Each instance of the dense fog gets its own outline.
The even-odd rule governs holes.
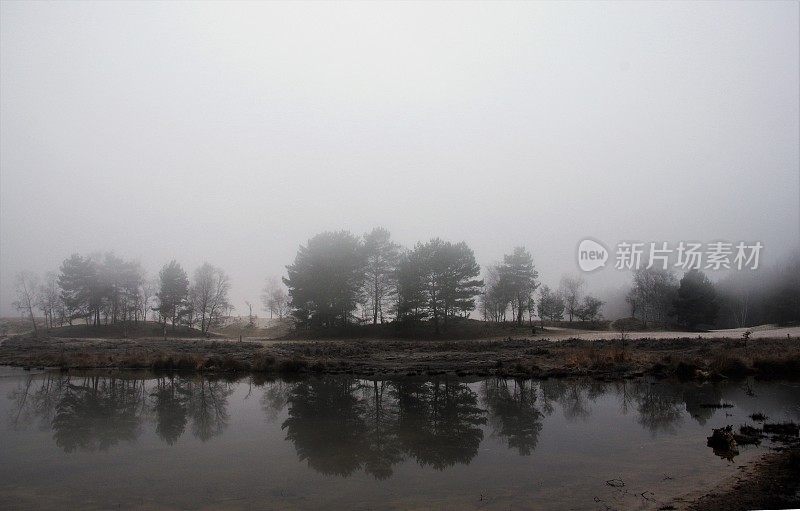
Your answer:
[[[519,245],[531,254],[540,283],[557,290],[566,275],[583,276],[586,290],[604,302],[605,317],[627,316],[626,294],[635,274],[612,263],[590,273],[579,270],[576,253],[580,241],[591,237],[610,250],[624,240],[677,244],[682,241],[763,243],[759,267],[744,272],[770,271],[768,281],[782,281],[780,268],[797,253],[800,240],[800,157],[798,153],[798,11],[796,3],[755,3],[305,4],[239,3],[233,9],[217,3],[3,3],[0,7],[0,315],[16,315],[15,274],[30,270],[44,282],[72,254],[110,253],[138,264],[150,281],[174,258],[191,277],[206,262],[228,275],[233,314],[248,314],[247,301],[262,315],[260,296],[266,279],[284,278],[300,247],[320,232],[348,230],[356,237],[383,226],[402,250],[438,237],[455,244],[463,241],[474,254],[483,281]],[[710,279],[728,286],[751,278],[710,270]]]

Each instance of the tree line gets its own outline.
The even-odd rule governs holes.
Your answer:
[[[22,272],[16,277],[17,308],[30,318],[35,333],[38,329],[34,311],[41,311],[47,329],[83,321],[87,325],[137,324],[147,320],[148,316],[166,325],[197,327],[205,334],[212,327],[217,326],[230,311],[231,305],[228,298],[230,279],[221,268],[205,263],[195,270],[191,279],[179,263],[173,260],[163,266],[155,280],[148,280],[146,273],[138,262],[125,260],[111,253],[87,255],[74,254],[62,262],[58,273],[48,271],[43,283],[31,272]]]
[[[435,238],[406,249],[392,240],[388,230],[378,227],[360,237],[346,231],[319,233],[299,248],[294,262],[286,267],[287,275],[280,281],[275,278],[268,279],[261,295],[263,309],[279,319],[291,315],[299,326],[326,328],[352,324],[399,322],[406,324],[429,322],[437,333],[456,318],[466,318],[479,306],[485,320],[499,322],[512,320],[521,326],[526,315],[532,321],[536,303],[533,296],[540,287],[532,255],[525,247],[517,247],[499,263],[489,266],[483,279],[473,251],[465,242],[452,242]],[[87,255],[74,254],[62,262],[58,272],[48,272],[42,284],[32,273],[23,272],[17,276],[17,308],[29,317],[36,331],[35,311],[41,311],[47,328],[80,322],[90,325],[139,323],[151,318],[165,325],[197,327],[204,333],[221,324],[232,309],[229,299],[230,279],[223,269],[206,263],[195,270],[191,279],[178,261],[172,260],[163,266],[155,279],[149,279],[139,263],[107,253]],[[558,291],[553,294],[547,286],[541,287],[538,311],[540,318],[559,321],[565,316],[590,321],[598,318],[602,302],[594,297],[580,295],[585,282],[581,278],[565,276]],[[249,303],[251,325],[253,321],[252,308]]]
[[[675,325],[692,330],[701,327],[736,328],[770,323],[786,324],[800,320],[800,256],[796,255],[783,263],[757,274],[746,272],[734,272],[714,283],[701,270],[693,269],[685,273],[680,280],[668,270],[654,268],[637,270],[634,274],[632,285],[625,298],[630,308],[630,316],[647,324],[664,326]]]
[[[532,323],[535,316],[544,321],[595,322],[602,319],[603,300],[586,293],[586,281],[578,275],[563,275],[555,289],[541,284],[531,251],[520,245],[481,272],[472,249],[464,242],[452,242],[436,238],[405,248],[396,243],[387,229],[378,227],[359,237],[347,231],[321,232],[299,248],[283,279],[271,278],[266,283],[261,297],[264,311],[280,319],[291,316],[299,327],[328,328],[354,324],[429,323],[437,333],[459,318],[467,318],[477,308],[485,321],[496,322]],[[233,308],[229,299],[230,279],[223,269],[204,262],[190,277],[175,259],[164,265],[155,279],[149,279],[139,263],[107,253],[87,255],[74,254],[62,262],[58,272],[48,272],[42,282],[31,272],[19,273],[16,280],[17,308],[36,326],[36,311],[40,311],[47,328],[82,321],[90,325],[139,323],[151,318],[165,325],[197,327],[204,333],[223,323]],[[772,322],[787,323],[800,320],[800,255],[783,264],[758,273],[736,272],[714,283],[699,270],[687,271],[680,280],[671,271],[653,268],[636,270],[626,300],[631,316],[650,326],[678,325],[692,330],[699,326],[740,327]],[[252,306],[248,302],[251,326],[253,322]]]
[[[293,264],[287,266],[287,276],[284,280],[294,316],[301,325],[323,327],[339,326],[354,323],[382,323],[390,321],[405,323],[430,322],[435,332],[445,329],[454,318],[466,318],[478,307],[486,321],[501,322],[512,321],[521,326],[526,317],[531,322],[536,311],[535,292],[540,288],[539,275],[530,252],[524,247],[516,247],[498,263],[488,266],[483,279],[472,249],[464,242],[455,243],[437,238],[415,244],[411,249],[404,249],[392,240],[388,230],[377,227],[360,238],[347,231],[325,232],[315,236],[299,249]],[[540,292],[538,311],[540,317],[559,322],[566,314],[570,321],[576,318],[586,321],[599,320],[602,301],[590,295],[583,296],[584,280],[578,277],[565,276],[558,291],[553,293],[545,285]]]
[[[356,322],[383,323],[391,319],[406,322],[430,320],[438,333],[454,317],[467,315],[475,308],[475,299],[484,283],[479,279],[480,269],[473,252],[464,242],[454,243],[436,238],[424,243],[417,243],[412,249],[404,250],[392,240],[388,231],[382,228],[376,228],[361,238],[347,231],[325,232],[312,237],[306,245],[300,247],[293,264],[287,266],[287,276],[282,280],[287,288],[293,315],[301,325],[324,327],[342,326]]]

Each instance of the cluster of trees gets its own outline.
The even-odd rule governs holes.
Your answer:
[[[687,271],[679,282],[672,272],[662,269],[638,269],[634,274],[632,287],[626,296],[626,301],[630,307],[632,317],[642,320],[646,324],[652,324],[666,326],[670,324],[677,324],[685,328],[694,329],[701,325],[714,325],[719,311],[719,300],[713,283],[704,273],[696,269]]]
[[[533,295],[539,284],[537,280],[538,272],[535,268],[532,256],[524,247],[516,247],[511,254],[504,255],[502,263],[493,265],[488,268],[485,280],[485,286],[481,299],[482,312],[485,319],[489,321],[506,321],[507,313],[510,308],[512,316],[519,326],[523,321],[523,315],[526,311],[531,319],[534,304]]]
[[[231,308],[228,298],[230,286],[229,277],[222,269],[206,263],[195,270],[191,282],[180,264],[173,260],[162,268],[155,282],[148,279],[139,262],[123,260],[112,253],[84,256],[75,253],[63,262],[58,273],[49,272],[41,284],[35,273],[23,272],[16,276],[16,307],[30,319],[35,333],[38,329],[34,312],[39,309],[44,317],[46,329],[83,320],[87,325],[139,323],[146,320],[149,314],[164,323],[170,322],[173,327],[182,324],[192,327],[198,326],[204,334],[213,326],[218,324]]]
[[[672,325],[693,329],[703,326],[722,328],[737,328],[771,323],[782,324],[800,321],[800,256],[795,256],[782,264],[756,272],[734,272],[714,283],[700,270],[694,269],[685,273],[680,280],[669,270],[652,268],[639,270],[634,273],[633,284],[625,299],[630,308],[630,315],[649,324],[665,326]]]
[[[345,325],[353,321],[362,322],[382,323],[391,318],[407,322],[430,319],[436,330],[447,325],[449,318],[468,315],[475,305],[475,298],[481,289],[480,270],[472,250],[464,243],[451,243],[437,238],[425,243],[419,243],[409,250],[404,250],[391,240],[389,232],[382,228],[376,228],[361,238],[346,231],[324,232],[310,239],[306,245],[300,247],[293,264],[287,266],[287,275],[284,279],[294,316],[301,324],[327,327]]]
[[[41,311],[47,328],[83,319],[88,324],[113,323],[143,320],[148,312],[148,303],[154,291],[138,262],[124,260],[111,253],[101,255],[83,256],[76,254],[66,259],[62,264],[59,273],[48,272],[42,283],[34,273],[22,272],[16,276],[16,288],[17,300],[14,305],[27,316],[36,331],[35,310]]]
[[[486,285],[482,299],[484,318],[488,321],[505,321],[509,308],[517,324],[522,324],[523,314],[527,312],[529,321],[533,320],[534,309],[541,320],[562,321],[566,318],[572,323],[576,318],[582,321],[596,321],[602,317],[600,310],[604,302],[593,296],[584,293],[585,281],[580,276],[564,275],[561,279],[558,289],[553,290],[547,285],[540,285],[537,280],[538,274],[534,267],[532,257],[524,247],[517,247],[512,254],[504,256],[503,263],[490,267],[487,274]],[[539,288],[538,302],[535,301],[535,292]]]
[[[297,320],[303,325],[329,327],[355,322],[376,324],[392,320],[408,323],[430,321],[435,331],[445,328],[453,318],[468,317],[478,304],[486,321],[505,322],[510,318],[521,326],[526,316],[530,321],[538,310],[540,318],[559,321],[565,318],[592,321],[599,319],[603,302],[582,292],[585,282],[579,277],[564,276],[556,293],[542,286],[538,307],[534,297],[540,286],[532,255],[525,247],[517,247],[499,263],[489,266],[483,279],[472,249],[464,242],[454,243],[437,238],[416,244],[412,249],[403,249],[391,240],[390,233],[382,228],[376,228],[361,238],[345,231],[320,233],[299,249],[294,263],[287,267],[288,304]],[[271,290],[278,289],[273,285],[266,288],[263,298],[266,309],[273,310],[271,304],[280,303],[281,294],[273,300]]]
[[[734,272],[719,281],[715,287],[718,295],[719,309],[717,326],[725,328],[730,327],[743,327],[769,323],[786,324],[800,321],[800,253],[770,268],[757,272]]]

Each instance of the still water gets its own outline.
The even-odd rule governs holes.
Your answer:
[[[753,423],[747,415],[763,411],[773,420],[800,419],[800,393],[793,382],[669,383],[641,379],[608,383],[589,380],[518,381],[498,378],[479,381],[403,379],[376,381],[337,376],[265,381],[248,377],[237,380],[131,372],[68,374],[0,368],[0,508],[5,509],[526,509],[549,508],[572,509],[656,509],[679,496],[713,484],[736,472],[737,466],[759,455],[767,446],[743,448],[732,461],[718,457],[705,444],[712,427]],[[724,403],[733,407],[717,408],[707,406]]]

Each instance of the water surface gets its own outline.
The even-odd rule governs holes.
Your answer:
[[[610,383],[587,380],[532,380],[490,379],[481,381],[404,379],[373,381],[339,376],[267,381],[247,377],[239,380],[129,372],[68,374],[0,368],[0,461],[0,508],[281,509],[518,509],[541,508],[586,509],[657,509],[677,496],[712,485],[736,471],[737,466],[758,456],[766,447],[740,448],[740,454],[731,461],[715,456],[705,443],[712,427],[753,423],[747,416],[759,410],[774,420],[800,419],[800,393],[794,384],[749,382],[696,384],[633,380]],[[733,406],[725,409],[709,407],[722,402]]]

